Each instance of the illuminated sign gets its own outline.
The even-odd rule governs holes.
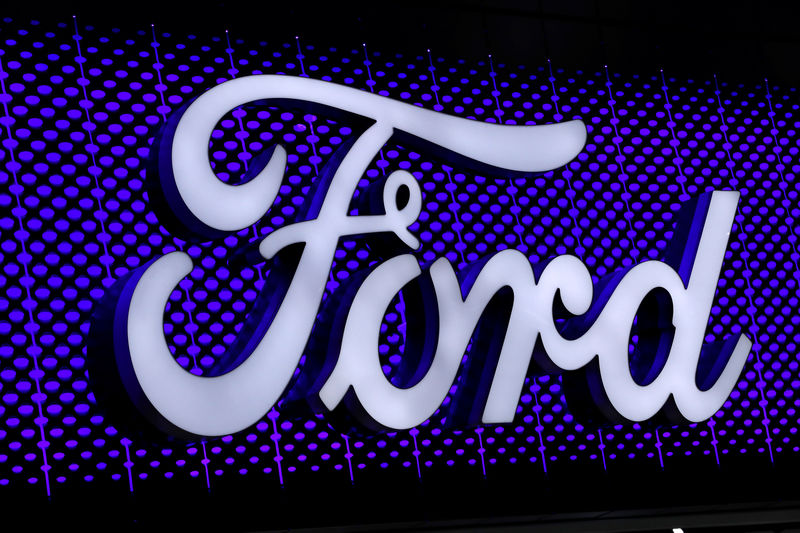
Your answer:
[[[161,430],[181,435],[218,436],[240,431],[258,422],[288,390],[295,397],[306,397],[316,407],[333,410],[342,404],[364,425],[377,429],[408,429],[423,423],[441,406],[460,370],[465,374],[447,418],[457,424],[512,422],[531,359],[549,372],[582,371],[587,392],[608,418],[643,421],[661,412],[691,422],[706,420],[722,406],[738,379],[752,344],[742,333],[716,345],[704,345],[704,336],[740,194],[731,191],[706,193],[684,207],[663,261],[645,261],[607,276],[594,287],[589,270],[579,258],[564,254],[534,266],[519,250],[502,250],[457,272],[445,257],[423,267],[412,252],[421,244],[409,230],[420,214],[423,194],[415,177],[399,169],[371,187],[370,199],[353,212],[350,206],[356,188],[374,157],[393,136],[430,147],[466,165],[520,173],[543,172],[569,163],[584,147],[586,132],[582,121],[536,126],[498,125],[449,116],[350,88],[300,77],[256,75],[228,81],[206,92],[168,122],[154,146],[149,191],[166,223],[187,237],[208,241],[250,227],[268,212],[278,193],[286,164],[286,151],[277,144],[255,159],[239,185],[221,182],[209,163],[208,142],[219,119],[235,108],[255,101],[279,101],[323,113],[349,114],[367,122],[361,135],[343,146],[320,175],[297,220],[278,229],[235,256],[235,261],[269,262],[271,280],[215,375],[198,377],[176,363],[164,334],[163,313],[173,289],[192,271],[192,260],[185,252],[173,252],[153,260],[119,282],[93,326],[110,332],[89,353],[99,367],[116,372],[137,409]],[[324,291],[340,238],[360,235],[386,252],[383,260],[349,281],[334,301],[335,312],[321,313]],[[390,382],[381,369],[378,346],[381,322],[394,296],[407,294],[409,321],[400,382]],[[311,336],[323,335],[328,353],[313,353],[300,365]],[[632,339],[649,354],[645,362],[632,369],[628,349]]]

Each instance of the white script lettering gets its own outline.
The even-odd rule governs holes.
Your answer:
[[[647,420],[669,405],[681,419],[697,422],[708,418],[721,407],[738,379],[752,343],[740,333],[718,347],[704,347],[704,336],[739,196],[737,192],[722,191],[703,195],[683,210],[685,232],[677,231],[665,261],[645,261],[602,281],[596,294],[589,271],[578,258],[565,254],[533,267],[523,253],[506,249],[468,268],[462,280],[445,257],[423,270],[412,253],[401,253],[382,262],[353,287],[350,305],[339,310],[342,322],[329,342],[332,354],[316,376],[294,385],[330,411],[342,403],[368,427],[403,429],[419,425],[439,408],[454,382],[475,329],[494,297],[508,291],[508,316],[492,337],[498,353],[462,387],[463,420],[468,423],[504,423],[513,419],[531,358],[555,372],[585,370],[592,396],[605,414],[633,421]],[[299,250],[282,290],[275,294],[269,312],[249,319],[253,326],[241,329],[234,353],[224,356],[236,364],[219,375],[197,377],[177,364],[164,336],[163,313],[173,289],[193,268],[188,254],[176,251],[155,259],[122,281],[113,308],[111,343],[118,374],[131,400],[146,418],[163,429],[189,435],[216,436],[238,432],[257,422],[276,404],[291,383],[317,319],[339,239],[353,235],[393,235],[411,252],[421,245],[409,229],[422,210],[422,194],[416,179],[406,171],[394,171],[382,185],[382,213],[350,215],[348,209],[358,184],[375,155],[395,133],[407,135],[478,165],[512,172],[541,172],[565,165],[581,151],[587,134],[580,120],[541,126],[506,126],[453,117],[347,87],[304,78],[265,75],[246,77],[223,83],[202,95],[172,120],[154,146],[156,185],[152,196],[162,196],[179,226],[207,239],[249,227],[263,217],[276,198],[286,164],[286,151],[275,145],[245,182],[234,186],[218,180],[208,161],[208,145],[213,129],[223,115],[238,106],[264,100],[291,101],[352,114],[372,121],[339,158],[334,157],[309,203],[305,218],[279,228],[257,244],[261,261],[275,261],[289,249]],[[378,351],[381,322],[394,296],[413,282],[425,287],[425,329],[436,333],[421,347],[422,357],[406,387],[395,386],[382,372]],[[673,311],[667,319],[673,333],[657,338],[652,374],[644,383],[633,377],[629,364],[629,340],[640,305],[654,290],[668,296]],[[559,321],[553,312],[559,307],[567,318]],[[397,200],[402,189],[408,199]]]

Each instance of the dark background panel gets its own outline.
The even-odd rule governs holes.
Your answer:
[[[766,1],[734,0],[647,2],[632,0],[530,0],[409,0],[402,2],[253,2],[158,2],[147,0],[116,9],[106,2],[52,3],[16,3],[4,6],[4,15],[64,20],[77,12],[85,23],[103,23],[140,28],[151,23],[173,25],[198,32],[218,32],[222,27],[273,40],[287,40],[299,34],[308,43],[336,41],[340,46],[356,46],[363,43],[386,50],[423,53],[429,47],[438,54],[470,59],[492,54],[510,63],[539,64],[548,57],[560,68],[595,68],[607,63],[616,71],[647,71],[661,67],[673,74],[715,73],[744,81],[771,77],[776,82],[800,82],[796,60],[800,39],[796,2],[785,0]]]

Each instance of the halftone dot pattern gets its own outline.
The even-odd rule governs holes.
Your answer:
[[[214,478],[244,476],[284,484],[296,473],[345,471],[356,484],[362,469],[411,469],[423,478],[430,467],[473,468],[476,476],[491,476],[493,464],[536,463],[544,473],[555,462],[573,462],[613,472],[616,463],[662,465],[693,454],[724,465],[726,455],[751,454],[779,464],[781,455],[800,452],[798,433],[798,265],[797,244],[798,96],[795,89],[765,84],[737,85],[728,80],[675,78],[658,71],[623,77],[604,65],[590,71],[564,72],[555,65],[513,66],[495,57],[476,62],[439,58],[434,50],[409,56],[362,48],[350,50],[304,41],[262,42],[223,33],[209,39],[156,27],[133,32],[83,26],[77,20],[55,25],[5,19],[0,26],[1,135],[0,300],[0,485],[33,484],[54,495],[65,483],[124,484],[131,490],[146,479],[196,478],[213,490]],[[206,243],[186,243],[167,232],[151,209],[143,186],[151,139],[171,113],[207,89],[231,78],[260,73],[300,75],[353,87],[456,116],[506,124],[546,124],[580,117],[588,127],[585,151],[563,168],[530,178],[477,174],[391,140],[378,154],[359,185],[357,196],[372,182],[396,169],[406,169],[419,180],[424,196],[421,216],[411,229],[423,245],[417,256],[423,264],[444,256],[460,268],[494,251],[515,247],[536,263],[558,254],[572,253],[585,261],[595,279],[640,261],[660,257],[671,237],[675,215],[685,201],[709,190],[735,189],[742,195],[707,333],[709,343],[743,331],[755,342],[741,379],[723,408],[707,423],[678,426],[647,424],[593,426],[572,415],[559,376],[537,375],[527,378],[514,424],[454,429],[442,424],[450,398],[431,420],[412,430],[368,436],[339,434],[322,416],[292,417],[279,405],[249,430],[219,439],[167,447],[138,442],[97,405],[87,377],[85,349],[91,311],[113,282],[151,259],[180,248],[193,257],[195,268],[170,298],[164,331],[180,365],[202,376],[230,345],[270,272],[265,265],[234,267],[227,261],[234,250],[292,221],[316,178],[339,145],[359,134],[348,122],[267,105],[236,108],[220,121],[208,148],[211,164],[221,180],[237,179],[255,155],[277,141],[287,149],[288,163],[280,194],[267,215],[252,228]],[[398,296],[384,317],[380,350],[385,373],[392,380],[405,345],[406,308]],[[338,248],[326,298],[356,272],[372,266],[380,258],[357,240],[344,239]]]

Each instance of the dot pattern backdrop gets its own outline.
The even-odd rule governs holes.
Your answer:
[[[764,84],[744,85],[712,76],[687,80],[657,70],[622,76],[612,66],[565,72],[556,65],[508,65],[499,56],[470,61],[438,57],[435,50],[405,56],[382,50],[341,48],[303,38],[288,43],[226,35],[203,37],[159,27],[130,31],[81,25],[79,21],[52,24],[6,19],[0,23],[0,206],[0,342],[0,485],[34,486],[55,499],[67,484],[120,485],[134,492],[147,478],[163,484],[194,479],[214,491],[215,479],[243,479],[289,485],[302,474],[326,477],[339,470],[357,484],[361,472],[407,470],[424,479],[428,468],[449,467],[491,478],[495,465],[534,464],[543,474],[560,463],[575,463],[592,472],[639,465],[669,466],[693,455],[715,466],[743,453],[769,464],[800,451],[797,429],[800,403],[798,269],[798,92],[793,88]],[[558,254],[573,253],[586,263],[595,279],[637,262],[663,256],[680,205],[708,190],[738,190],[742,194],[707,332],[708,343],[744,331],[755,343],[739,382],[721,410],[708,422],[675,426],[654,424],[597,425],[572,414],[559,376],[534,373],[526,381],[514,423],[474,428],[452,428],[442,424],[450,397],[432,419],[414,430],[372,435],[340,434],[320,415],[292,416],[281,403],[248,431],[204,442],[155,444],[138,439],[96,401],[88,378],[86,347],[91,314],[107,289],[126,273],[171,250],[185,250],[196,267],[172,295],[165,316],[165,334],[178,362],[188,371],[203,376],[230,345],[269,275],[268,265],[235,266],[227,260],[235,250],[293,221],[308,191],[337,147],[361,133],[346,121],[268,105],[237,108],[219,122],[208,155],[220,180],[237,179],[257,153],[277,142],[287,148],[288,164],[279,197],[264,218],[252,228],[210,242],[186,243],[166,230],[152,210],[144,188],[145,168],[154,135],[173,111],[224,80],[261,73],[307,76],[357,88],[452,115],[505,124],[546,124],[580,117],[589,129],[586,149],[566,167],[532,177],[477,174],[390,140],[360,182],[359,192],[394,169],[408,169],[423,189],[423,213],[411,229],[423,244],[417,255],[422,264],[444,256],[460,268],[494,251],[515,247],[536,263]],[[402,356],[406,311],[398,298],[384,316],[380,350],[385,373],[391,380]],[[378,256],[358,241],[345,239],[339,244],[326,298],[355,273],[374,264]]]

